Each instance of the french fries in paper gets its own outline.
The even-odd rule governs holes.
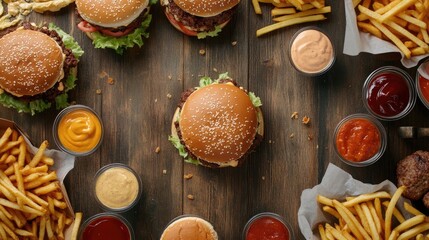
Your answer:
[[[264,27],[256,31],[256,36],[258,37],[281,28],[302,23],[320,21],[326,19],[326,17],[324,14],[331,12],[331,7],[325,5],[325,0],[252,0],[253,7],[256,14],[262,14],[261,3],[266,4],[270,4],[274,6],[271,12],[272,19],[275,23]]]
[[[363,32],[367,32],[377,37],[391,42],[397,46],[408,60],[413,56],[423,55],[429,53],[429,42],[428,27],[429,17],[427,13],[429,12],[429,0],[391,0],[384,2],[380,0],[364,0],[366,1],[355,2],[358,28]]]
[[[0,239],[38,239],[42,240],[47,239],[76,239],[77,232],[82,218],[81,213],[74,215],[57,173],[58,171],[63,177],[70,170],[68,166],[55,170],[53,168],[55,157],[46,155],[47,153],[48,142],[44,140],[38,149],[33,148],[17,130],[10,127],[3,129],[3,120],[0,119],[0,235]],[[73,227],[70,225],[74,222]],[[61,155],[64,153],[57,153]]]

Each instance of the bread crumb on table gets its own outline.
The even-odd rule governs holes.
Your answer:
[[[310,118],[308,116],[304,116],[302,120],[302,123],[306,125],[310,123]]]
[[[231,44],[232,46],[236,46],[237,45],[237,41],[232,41]]]
[[[172,97],[172,96],[169,92],[167,95],[168,100],[169,99],[173,98]]]
[[[195,199],[194,196],[195,195],[189,194],[188,193],[187,198],[190,200],[194,200]]]
[[[102,91],[101,89],[97,89],[96,92],[97,95],[101,95]]]
[[[161,149],[160,148],[158,145],[155,150],[155,153],[159,153]]]
[[[298,117],[298,111],[297,113],[296,111],[292,113],[291,118],[292,119],[297,119]]]
[[[165,169],[162,171],[164,175],[167,174],[167,170]]]
[[[184,175],[184,179],[188,180],[192,178],[193,176],[193,174],[189,173]]]
[[[206,51],[205,49],[200,49],[199,52],[200,55],[203,56],[205,55]]]

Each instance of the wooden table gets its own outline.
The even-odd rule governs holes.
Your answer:
[[[159,5],[152,8],[153,20],[150,29],[150,36],[141,50],[133,50],[120,57],[110,50],[94,49],[89,39],[76,28],[74,5],[53,14],[31,15],[29,20],[53,22],[72,34],[86,51],[79,64],[78,85],[71,97],[78,103],[92,107],[101,115],[106,129],[102,146],[93,155],[76,159],[75,167],[66,178],[66,187],[75,211],[83,211],[85,219],[101,211],[94,199],[92,185],[95,172],[102,166],[115,162],[127,163],[140,174],[143,182],[143,195],[137,207],[126,215],[133,224],[137,239],[158,239],[169,221],[181,214],[196,214],[210,221],[218,232],[220,239],[240,240],[242,230],[247,220],[259,212],[270,211],[282,215],[292,226],[297,239],[304,239],[297,224],[297,212],[300,205],[301,192],[320,183],[329,162],[334,163],[364,182],[377,183],[387,179],[395,181],[395,163],[408,154],[420,149],[429,149],[427,140],[403,140],[398,137],[397,130],[400,125],[411,125],[429,127],[429,112],[419,100],[411,113],[400,121],[383,122],[388,134],[387,150],[382,159],[373,165],[363,168],[351,167],[341,162],[335,154],[333,146],[333,132],[336,125],[343,117],[353,113],[366,112],[361,99],[361,89],[366,76],[379,66],[392,65],[400,66],[398,54],[379,55],[361,54],[355,57],[342,54],[345,26],[344,1],[326,1],[334,9],[326,21],[314,24],[330,34],[334,41],[337,58],[335,65],[326,75],[314,78],[304,77],[295,71],[289,61],[287,48],[291,37],[297,30],[305,25],[290,27],[256,39],[255,30],[271,22],[269,14],[270,7],[266,6],[262,17],[254,14],[250,1],[242,1],[233,20],[217,38],[200,40],[184,36],[169,24]],[[216,78],[221,72],[227,72],[241,85],[260,96],[265,119],[265,138],[260,147],[252,154],[244,165],[238,168],[210,169],[184,163],[167,139],[170,132],[171,120],[182,91],[198,84],[199,76],[206,75]],[[31,137],[36,145],[45,139],[49,140],[53,149],[52,124],[58,111],[53,110],[34,116],[19,114],[13,110],[0,107],[0,117],[16,121]],[[311,117],[310,125],[304,125],[300,120],[305,116]],[[299,119],[291,120],[291,114],[295,111],[299,113]],[[104,72],[114,80],[114,85],[109,84]],[[193,173],[193,179],[185,180],[184,174]],[[414,78],[416,69],[407,70]],[[206,50],[204,56],[199,53],[200,49]],[[193,200],[187,199],[189,194],[194,196]],[[154,152],[160,146],[160,153]]]

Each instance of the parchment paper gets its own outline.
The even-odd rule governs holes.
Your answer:
[[[320,194],[326,197],[343,201],[346,196],[352,196],[379,191],[386,191],[393,195],[397,188],[392,182],[386,180],[376,185],[368,184],[362,182],[354,179],[351,175],[333,164],[329,164],[321,183],[311,189],[307,189],[302,192],[301,199],[301,204],[298,213],[298,221],[301,232],[305,237],[305,239],[320,239],[318,234],[317,227],[318,223],[325,222],[334,223],[334,218],[328,214],[324,213],[320,206],[316,200],[317,195]],[[399,208],[404,215],[404,217],[409,217],[406,213],[403,207],[404,199],[401,197],[397,204],[398,210]]]
[[[354,10],[352,0],[345,0],[345,5],[346,27],[343,53],[348,55],[355,56],[362,52],[366,52],[374,54],[378,54],[392,52],[398,52],[402,55],[401,62],[405,68],[410,68],[416,66],[420,60],[428,56],[429,54],[419,56],[408,59],[404,56],[400,50],[393,44],[387,41],[382,40],[376,37],[364,32],[359,31],[357,26],[355,8]]]

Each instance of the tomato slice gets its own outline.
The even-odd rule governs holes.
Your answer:
[[[80,30],[84,32],[93,32],[97,31],[97,29],[87,22],[86,21],[82,21],[77,25]]]
[[[189,36],[197,36],[197,32],[189,29],[186,27],[180,22],[175,19],[173,15],[172,15],[166,10],[164,10],[165,14],[166,15],[168,19],[175,28],[181,31],[185,34]]]

